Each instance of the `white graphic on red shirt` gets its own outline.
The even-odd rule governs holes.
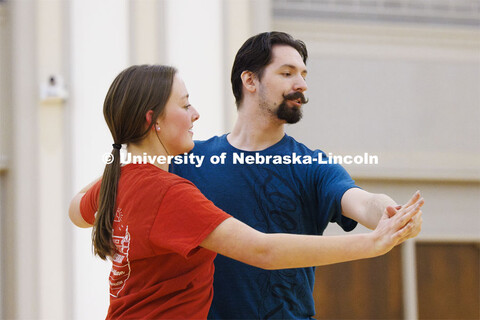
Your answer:
[[[130,262],[128,257],[131,239],[128,230],[128,226],[120,225],[116,225],[113,234],[113,241],[116,247],[116,252],[112,260],[112,267],[109,279],[110,287],[110,296],[117,297],[124,287],[130,275]],[[114,222],[120,222],[122,217],[122,210],[119,208],[116,213]]]
[[[121,222],[123,216],[122,209],[120,208],[118,208],[115,215],[114,220],[114,222],[119,222],[117,223]]]

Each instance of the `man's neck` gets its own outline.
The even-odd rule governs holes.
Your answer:
[[[284,136],[284,122],[278,119],[275,119],[272,115],[262,114],[258,114],[258,112],[250,112],[241,109],[238,113],[238,118],[231,133],[227,137],[228,142],[237,149],[248,151],[261,151],[279,142]]]

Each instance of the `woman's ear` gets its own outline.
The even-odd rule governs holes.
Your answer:
[[[153,110],[149,110],[146,114],[145,116],[146,118],[147,128],[151,125],[153,118],[153,114],[154,114]],[[156,131],[160,131],[160,127],[158,123],[158,122],[153,124],[152,130]]]
[[[149,112],[148,110],[145,116],[147,124],[147,126],[150,126],[152,122],[153,114],[154,113],[153,110],[149,110]]]
[[[250,71],[243,71],[241,75],[242,83],[246,90],[252,93],[254,93],[256,90],[256,77],[254,73]]]

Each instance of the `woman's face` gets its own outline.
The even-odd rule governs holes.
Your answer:
[[[183,81],[177,74],[174,79],[171,93],[166,105],[164,114],[157,121],[158,125],[160,129],[157,133],[162,142],[167,149],[168,153],[172,155],[182,154],[193,149],[194,144],[192,138],[193,134],[192,130],[194,122],[199,118],[199,114],[193,106],[191,106],[188,99],[189,95]]]

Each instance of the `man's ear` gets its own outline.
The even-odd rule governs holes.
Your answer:
[[[256,92],[257,84],[256,80],[257,80],[256,76],[253,72],[249,71],[243,71],[241,75],[242,83],[246,90],[252,93]]]

